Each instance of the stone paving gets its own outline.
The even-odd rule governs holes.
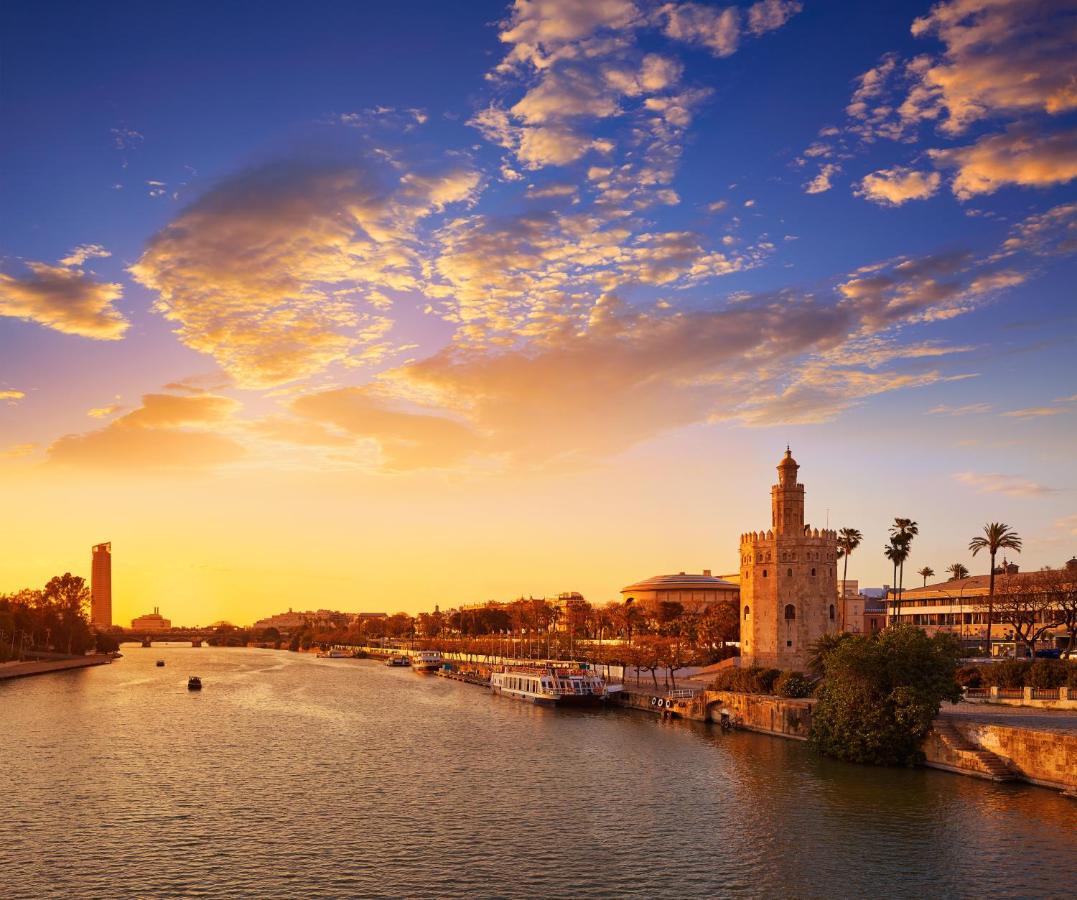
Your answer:
[[[1054,731],[1077,735],[1077,712],[1065,710],[1050,710],[1011,706],[966,703],[954,704],[944,703],[940,712],[943,716],[958,717],[968,720],[989,724],[1046,731]]]

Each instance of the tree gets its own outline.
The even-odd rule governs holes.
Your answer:
[[[1069,642],[1064,651],[1066,659],[1072,658],[1077,647],[1077,569],[1068,566],[1064,568],[1044,570],[1040,575],[1051,598],[1058,622],[1068,632]]]
[[[45,586],[42,597],[44,603],[55,607],[60,621],[61,639],[65,641],[68,654],[83,653],[92,646],[93,641],[89,630],[88,617],[90,598],[90,591],[83,577],[66,574],[54,577]]]
[[[891,538],[899,543],[902,547],[904,552],[899,554],[897,581],[898,611],[900,615],[903,588],[903,571],[904,563],[911,554],[911,546],[913,539],[918,533],[918,524],[911,519],[897,517],[890,529]]]
[[[822,656],[824,678],[812,716],[811,743],[816,750],[847,761],[880,765],[913,765],[923,760],[921,745],[943,701],[957,702],[962,696],[955,675],[961,651],[959,642],[950,635],[940,634],[930,638],[921,630],[907,625],[899,625],[871,637],[849,635]]]
[[[993,604],[999,622],[1012,626],[1015,639],[1022,641],[1028,649],[1030,656],[1034,656],[1036,642],[1046,632],[1060,624],[1062,620],[1056,620],[1056,605],[1052,590],[1053,582],[1048,572],[1037,572],[1021,576],[1005,574],[998,581],[995,595],[987,600]]]
[[[1009,526],[1003,523],[989,523],[984,526],[984,535],[973,537],[968,546],[974,557],[982,550],[986,550],[990,557],[990,565],[987,628],[987,655],[991,656],[992,642],[993,599],[995,590],[995,571],[996,557],[999,550],[1006,549],[1021,552],[1022,541],[1018,534]]]
[[[900,613],[900,604],[897,588],[898,568],[904,561],[908,554],[908,550],[900,539],[891,536],[890,542],[884,546],[884,556],[893,563],[893,583],[894,601],[892,605],[891,624],[897,624],[897,617]]]
[[[859,547],[863,539],[861,532],[855,528],[843,527],[839,532],[837,543],[839,554],[843,559],[843,588],[840,600],[841,617],[840,621],[841,631],[845,631],[845,604],[844,600],[845,590],[844,585],[847,581],[849,556]]]
[[[923,578],[923,586],[926,587],[926,582],[929,577],[933,577],[935,575],[935,571],[929,566],[925,566],[916,572]]]
[[[945,571],[950,574],[950,579],[951,581],[963,579],[969,577],[969,571],[967,567],[960,563],[952,563]]]

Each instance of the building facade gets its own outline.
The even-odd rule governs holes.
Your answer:
[[[929,634],[948,633],[958,638],[967,649],[986,651],[988,607],[990,577],[984,574],[904,590],[899,600],[892,594],[886,599],[888,622],[914,625]],[[1014,655],[1024,651],[1015,638],[1013,626],[1005,621],[1005,592],[1026,586],[1034,592],[1040,572],[1020,572],[1018,566],[1005,562],[996,569],[996,595],[992,629],[992,652],[998,655]],[[1064,616],[1046,607],[1036,621],[1036,626],[1058,623],[1045,631],[1040,640],[1040,646],[1065,650],[1071,645],[1071,635],[1061,623]],[[1069,573],[1072,582],[1077,581],[1077,558],[1070,560],[1056,572]]]
[[[91,580],[91,625],[102,630],[112,626],[111,561],[111,542],[105,542],[92,547]]]
[[[686,613],[702,613],[716,604],[727,604],[737,607],[740,591],[737,585],[711,574],[711,570],[704,570],[702,574],[688,574],[683,572],[673,575],[654,576],[621,589],[622,602],[632,601],[652,612],[656,612],[662,602],[674,602],[680,604]]]
[[[799,467],[788,448],[778,467],[778,483],[771,488],[772,526],[767,531],[751,532],[741,535],[740,623],[742,665],[757,665],[798,670],[806,669],[811,644],[821,636],[839,630],[836,566],[837,562],[837,533],[833,530],[812,528],[805,523],[805,487],[797,481]]]
[[[153,613],[134,618],[131,623],[131,630],[135,631],[154,632],[166,631],[171,629],[171,621],[160,615],[159,608],[155,607]]]

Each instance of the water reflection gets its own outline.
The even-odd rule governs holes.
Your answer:
[[[362,661],[328,660],[269,651],[134,647],[114,666],[0,684],[0,744],[11,813],[0,822],[0,871],[6,872],[4,896],[173,895],[341,896],[853,896],[1003,896],[1052,894],[1073,885],[1077,805],[1045,789],[988,783],[927,770],[874,770],[821,759],[796,742],[620,711],[552,711],[493,697],[477,688]],[[187,674],[200,673],[207,687],[198,695],[185,691]]]

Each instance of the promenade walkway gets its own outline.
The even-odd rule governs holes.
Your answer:
[[[87,656],[62,659],[55,659],[0,663],[0,680],[16,678],[106,664],[111,663],[111,658],[105,654],[96,654]]]
[[[971,722],[1077,735],[1077,711],[1038,709],[1028,707],[962,703],[956,704],[944,703],[939,715]]]

